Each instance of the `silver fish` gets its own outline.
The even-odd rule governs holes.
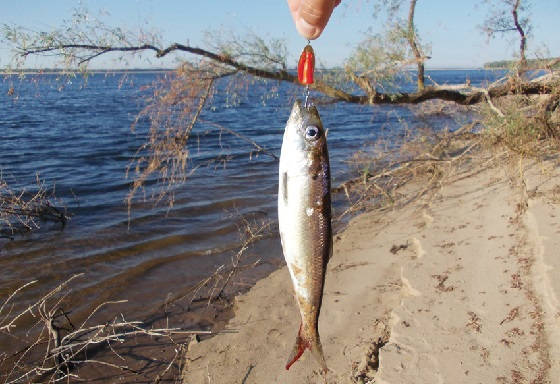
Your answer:
[[[294,347],[286,366],[287,370],[308,348],[326,373],[327,368],[318,331],[318,322],[322,300],[327,263],[332,253],[331,207],[330,186],[330,170],[326,134],[317,110],[314,106],[304,107],[300,101],[296,101],[293,108],[285,129],[280,157],[278,205],[279,227],[284,256],[290,273],[301,315],[301,323]]]

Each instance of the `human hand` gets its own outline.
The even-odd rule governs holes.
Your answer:
[[[340,4],[341,0],[287,0],[289,8],[298,31],[302,36],[310,40],[318,38],[324,29],[335,7]]]

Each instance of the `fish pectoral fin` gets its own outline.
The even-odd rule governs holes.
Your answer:
[[[287,172],[283,172],[282,175],[281,188],[282,197],[284,204],[288,204],[288,174]]]

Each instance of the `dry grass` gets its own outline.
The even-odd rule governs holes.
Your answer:
[[[480,145],[480,136],[472,132],[478,122],[474,122],[464,126],[455,132],[444,131],[436,132],[428,128],[405,135],[397,149],[391,150],[379,149],[376,156],[361,152],[356,153],[350,160],[351,165],[360,176],[352,178],[333,188],[333,193],[344,193],[349,203],[349,208],[333,220],[339,220],[349,215],[373,209],[392,207],[411,202],[442,183],[445,178],[452,174],[455,168],[468,160],[473,153]]]
[[[494,101],[493,105],[482,106],[481,111],[483,124],[487,128],[484,132],[486,145],[490,146],[503,145],[511,151],[520,155],[533,157],[542,155],[545,149],[557,148],[560,141],[560,78],[553,74],[549,79],[553,91],[549,94],[527,96],[517,95],[508,96]],[[512,88],[516,83],[512,81]]]
[[[469,123],[454,132],[436,132],[426,123],[422,129],[410,130],[403,137],[401,143],[394,143],[398,149],[389,149],[388,143],[377,143],[374,154],[357,151],[349,161],[357,176],[333,188],[334,193],[345,193],[350,207],[334,220],[339,220],[348,215],[368,210],[391,207],[411,202],[443,184],[447,178],[451,177],[460,166],[470,162],[472,156],[480,156],[480,149],[486,149],[491,155],[487,163],[495,162],[499,158],[505,160],[515,160],[520,156],[543,157],[550,153],[557,151],[560,143],[560,77],[556,74],[547,75],[548,81],[554,91],[550,94],[543,94],[530,96],[512,95],[493,100],[488,97],[486,105],[474,109],[478,114],[480,119]],[[448,103],[432,102],[416,107],[414,111],[419,121],[430,115],[451,115],[461,119],[467,111],[464,107],[452,106]],[[500,81],[509,81],[513,88],[517,85],[513,76]]]

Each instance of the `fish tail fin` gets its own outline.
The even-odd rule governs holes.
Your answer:
[[[286,365],[286,371],[301,357],[305,350],[305,349],[311,347],[306,342],[302,336],[302,326],[300,325],[297,337],[293,348]]]
[[[317,334],[317,338],[311,343],[311,345],[310,349],[312,354],[321,367],[322,370],[325,375],[328,371],[328,370],[324,356],[322,345],[318,336]]]
[[[314,357],[320,365],[325,374],[328,370],[324,356],[321,343],[317,333],[314,337],[307,337],[302,331],[302,327],[300,324],[300,328],[292,351],[286,365],[286,371],[304,354],[305,349],[309,349]]]

